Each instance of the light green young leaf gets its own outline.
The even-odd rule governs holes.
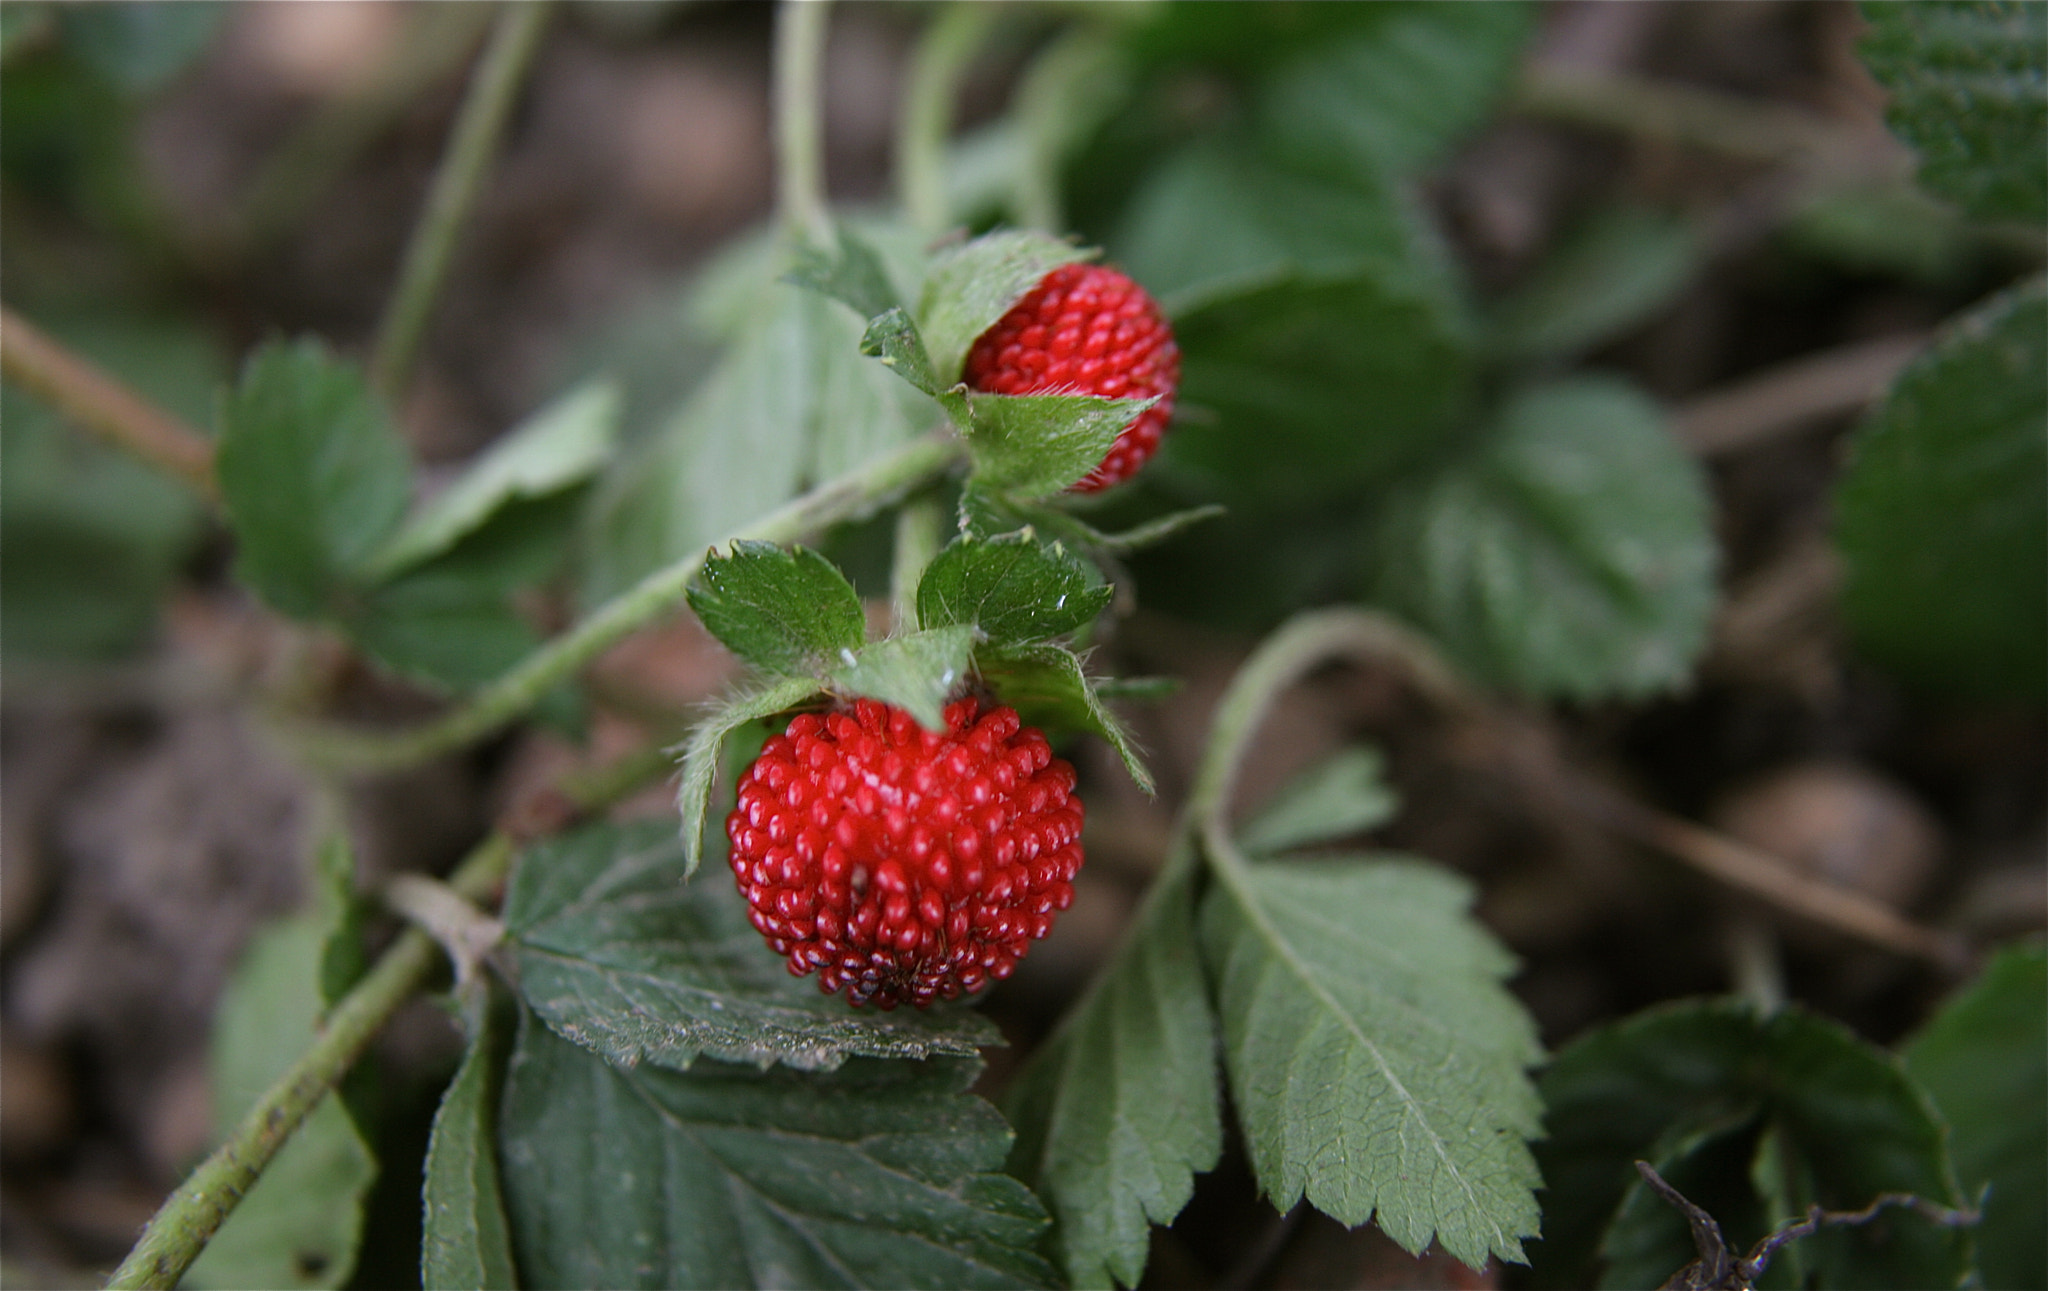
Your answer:
[[[937,380],[946,386],[958,381],[972,343],[1056,267],[1093,258],[1096,253],[1037,232],[1008,230],[990,233],[939,254],[933,259],[914,315]]]
[[[1181,866],[1163,877],[1113,959],[1051,1039],[1038,1047],[1005,1096],[1004,1107],[1018,1133],[1009,1168],[1044,1197],[1056,1220],[1051,1246],[1074,1287],[1137,1286],[1146,1265],[1151,1224],[1169,1224],[1192,1196],[1195,1175],[1214,1168],[1222,1147],[1220,1092],[1214,1048],[1216,1025],[1205,995],[1195,936],[1192,867]]]
[[[1866,4],[1861,8],[1870,29],[1859,50],[1873,74],[1892,94],[1886,117],[1894,131],[1921,153],[1920,183],[1981,219],[2041,220],[2048,215],[2048,10],[2039,4],[1997,0],[1986,3],[1925,0],[1912,4]]]
[[[1101,702],[1094,680],[1087,675],[1078,656],[1061,645],[1041,644],[984,649],[974,660],[979,671],[1001,701],[1017,710],[1025,724],[1051,730],[1077,730],[1101,736],[1115,749],[1133,781],[1147,795],[1154,793],[1154,782],[1134,738],[1120,720]]]
[[[907,711],[926,729],[945,732],[944,706],[956,696],[971,668],[978,632],[970,625],[951,625],[878,641],[842,656],[843,662],[825,674],[833,690],[845,696],[871,698]]]
[[[411,465],[405,446],[358,369],[330,356],[316,341],[268,344],[251,358],[224,404],[216,471],[230,523],[239,542],[237,574],[278,611],[301,619],[331,612],[342,593],[367,579],[376,552],[400,521],[410,488]]]
[[[509,1291],[518,1285],[502,1198],[497,1141],[499,1095],[511,1037],[511,1010],[487,1005],[478,1011],[478,1027],[434,1117],[424,1170],[421,1285],[429,1291],[471,1291],[478,1288]]]
[[[1579,378],[1523,391],[1512,398],[1487,434],[1425,479],[1389,492],[1382,501],[1365,568],[1367,597],[1430,632],[1462,667],[1499,685],[1531,695],[1582,698],[1649,695],[1681,684],[1704,644],[1713,603],[1716,556],[1703,473],[1669,436],[1657,407],[1631,386],[1605,379]]]
[[[362,1234],[364,1199],[377,1172],[374,1160],[338,1095],[328,1094],[282,1148],[191,1267],[184,1284],[197,1288],[334,1288],[347,1282],[354,1267]],[[322,1008],[321,975],[331,916],[323,912],[287,917],[256,932],[218,1007],[212,1046],[214,1099],[218,1127],[232,1126],[311,1043]]]
[[[1324,842],[1372,829],[1392,819],[1399,809],[1399,797],[1384,781],[1385,759],[1376,747],[1356,746],[1341,751],[1313,767],[1283,788],[1238,832],[1239,845],[1249,854],[1270,855],[1305,845]]]
[[[713,785],[720,770],[719,751],[725,739],[747,723],[771,717],[798,706],[815,697],[821,689],[816,679],[788,678],[733,695],[697,722],[682,750],[678,805],[681,820],[680,837],[684,859],[683,878],[694,874],[702,857],[705,818]]]
[[[2038,281],[1995,298],[1957,321],[1929,352],[1901,373],[1883,403],[1856,434],[1837,498],[1837,539],[1848,566],[1842,611],[1870,655],[1920,686],[1956,693],[2039,697],[2048,691],[2048,435],[2048,287]]]
[[[530,1017],[523,1019],[503,1102],[501,1133],[505,1189],[519,1271],[528,1286],[777,1288],[802,1286],[936,1288],[1045,1286],[1053,1274],[1032,1248],[1045,1223],[1044,1211],[1022,1184],[999,1173],[1010,1135],[995,1109],[964,1092],[979,1065],[971,1061],[894,1062],[858,1059],[830,1074],[730,1066],[705,1059],[685,1073],[655,1067],[621,1068],[565,1041]]]
[[[1205,898],[1201,915],[1204,955],[1214,980],[1231,1089],[1261,1187],[1282,1212],[1302,1199],[1349,1226],[1371,1219],[1398,1244],[1418,1254],[1432,1240],[1475,1269],[1492,1256],[1521,1262],[1522,1240],[1538,1232],[1537,1171],[1525,1141],[1540,1133],[1541,1104],[1524,1069],[1541,1057],[1532,1020],[1500,983],[1513,967],[1512,957],[1469,916],[1470,885],[1438,867],[1395,859],[1241,864]]]
[[[2048,1285],[2048,1244],[2043,1243],[2040,1217],[2048,1211],[2048,1038],[2048,948],[2036,941],[2005,947],[1986,966],[1977,980],[1953,998],[1903,1050],[1906,1071],[1925,1088],[1949,1129],[1949,1143],[1964,1198],[1973,1200],[1988,1183],[1982,1221],[1973,1234],[1985,1287],[2038,1288]]]
[[[713,553],[688,593],[689,604],[705,627],[737,656],[759,669],[782,674],[808,674],[860,647],[865,637],[865,618],[859,597],[840,571],[821,555],[801,546],[786,549],[770,543],[743,540],[733,543],[728,555]]]
[[[983,540],[963,535],[940,551],[927,567],[917,589],[918,618],[926,628],[960,623],[978,628],[985,639],[996,644],[1019,644],[1044,640],[1079,630],[1108,607],[1114,593],[1085,563],[1056,543],[1047,545],[1028,529]]]
[[[1643,207],[1607,206],[1548,254],[1500,306],[1495,337],[1497,347],[1509,358],[1526,360],[1576,355],[1618,338],[1674,303],[1701,265],[1705,249],[1688,220]]]
[[[966,396],[970,419],[963,432],[973,465],[973,481],[989,489],[1010,493],[1026,500],[1046,497],[1066,489],[1100,464],[1123,430],[1158,400],[1116,399],[1082,395],[1009,395],[972,393]]]
[[[855,1009],[789,973],[783,960],[764,944],[727,874],[684,884],[682,853],[672,831],[653,822],[625,827],[594,826],[536,848],[521,859],[510,882],[504,915],[522,997],[555,1031],[616,1063],[686,1068],[701,1055],[737,1062],[829,1070],[855,1054],[898,1058],[970,1053],[1001,1038],[981,1015],[963,1006],[889,1012]]]
[[[516,499],[542,497],[585,481],[601,469],[612,453],[621,397],[618,386],[607,378],[587,383],[545,407],[491,446],[460,477],[418,510],[372,559],[370,577],[381,581],[449,551],[459,540],[479,529],[501,508]]]

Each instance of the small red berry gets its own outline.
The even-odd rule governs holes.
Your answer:
[[[1163,311],[1146,291],[1123,273],[1102,265],[1071,264],[1055,269],[975,341],[967,357],[963,380],[974,390],[1011,395],[1073,393],[1119,398],[1161,398],[1123,430],[1100,465],[1073,487],[1076,492],[1096,492],[1129,478],[1155,453],[1168,423],[1179,378],[1179,353]]]
[[[795,716],[783,734],[771,737],[739,782],[737,804],[726,820],[731,865],[755,926],[796,976],[816,971],[825,993],[845,989],[853,1005],[927,1004],[969,993],[1008,975],[1033,940],[1044,937],[1073,898],[1072,881],[1081,864],[1082,810],[1071,765],[1053,755],[1042,731],[1022,726],[1015,709],[964,698],[945,708],[946,734],[927,731],[905,711],[865,698],[840,711]]]

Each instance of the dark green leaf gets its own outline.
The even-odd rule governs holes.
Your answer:
[[[117,2],[60,7],[59,18],[65,48],[83,64],[131,94],[155,89],[192,61],[209,44],[227,12],[227,5],[201,0],[178,4]]]
[[[820,683],[808,678],[788,678],[733,695],[697,722],[683,748],[678,796],[685,877],[695,873],[702,855],[704,824],[712,789],[720,769],[719,752],[726,738],[747,723],[775,716],[814,698],[820,691]]]
[[[924,572],[916,593],[919,622],[927,628],[956,624],[976,626],[987,640],[1000,645],[1040,641],[1073,632],[1088,624],[1109,605],[1113,592],[1085,563],[1056,543],[1046,544],[1028,529],[984,540],[963,536],[941,550]]]
[[[1273,854],[1305,845],[1329,841],[1372,829],[1392,819],[1399,809],[1399,798],[1384,781],[1384,758],[1376,748],[1358,745],[1341,751],[1303,773],[1274,796],[1238,833],[1240,846],[1249,854]]]
[[[1495,342],[1506,356],[1517,359],[1540,359],[1574,355],[1616,339],[1673,304],[1702,263],[1704,248],[1688,220],[1662,212],[1634,206],[1605,207],[1548,255],[1501,305]]]
[[[859,597],[837,568],[815,552],[800,546],[785,549],[771,543],[739,540],[722,556],[714,552],[688,593],[689,604],[707,629],[734,653],[754,667],[781,674],[809,674],[826,662],[837,662],[861,646],[865,638],[865,617]]]
[[[1871,29],[1859,50],[1870,69],[1893,95],[1886,116],[1894,131],[1921,153],[1920,182],[1979,218],[2039,220],[2048,215],[2048,8],[2012,0],[1926,0],[1913,4],[1865,4],[1862,9]]]
[[[362,1234],[364,1200],[376,1173],[375,1163],[339,1097],[328,1094],[278,1153],[194,1263],[183,1285],[199,1288],[327,1288],[343,1286],[353,1270]],[[216,1125],[231,1128],[314,1039],[322,1006],[320,973],[331,921],[326,913],[312,913],[281,920],[257,931],[223,994],[215,1019],[212,1049]]]
[[[1682,1122],[1644,1154],[1666,1181],[1724,1225],[1724,1232],[1761,1233],[1773,1227],[1773,1205],[1792,1202],[1781,1174],[1768,1171],[1775,1198],[1768,1202],[1758,1194],[1767,1172],[1757,1167],[1775,1164],[1775,1152],[1763,1149],[1766,1137],[1756,1105],[1746,1104],[1709,1114],[1698,1128]],[[1632,1178],[1603,1240],[1599,1254],[1605,1263],[1599,1286],[1617,1291],[1659,1285],[1699,1256],[1687,1222],[1638,1176]],[[1803,1245],[1795,1243],[1772,1260],[1770,1284],[1784,1285],[1786,1276],[1805,1260]]]
[[[969,422],[964,432],[973,464],[973,479],[987,488],[1031,499],[1053,495],[1071,486],[1100,464],[1122,431],[1157,400],[1117,399],[1080,395],[1007,395],[975,393],[968,395]]]
[[[1057,1220],[1051,1244],[1070,1283],[1077,1287],[1136,1286],[1145,1268],[1151,1224],[1170,1224],[1192,1195],[1194,1175],[1214,1168],[1221,1150],[1220,1092],[1215,1056],[1215,1022],[1206,999],[1194,930],[1192,867],[1182,865],[1163,877],[1115,957],[1049,1040],[1036,1050],[1005,1096],[1004,1107],[1018,1131],[1010,1168],[1043,1195]]]
[[[585,384],[540,411],[492,445],[463,474],[425,505],[384,545],[373,561],[373,577],[384,579],[445,553],[510,503],[556,493],[589,479],[610,459],[621,397],[617,385],[607,379]]]
[[[980,673],[1002,702],[1017,709],[1025,724],[1051,730],[1076,730],[1101,736],[1116,750],[1128,774],[1142,791],[1151,795],[1155,785],[1136,742],[1118,718],[1105,707],[1075,653],[1057,644],[985,649],[975,660]]]
[[[532,850],[516,866],[504,910],[521,994],[558,1033],[619,1063],[686,1067],[700,1055],[761,1065],[776,1061],[807,1069],[834,1068],[850,1056],[922,1057],[938,1053],[967,1054],[1000,1038],[984,1018],[963,1006],[886,1012],[855,1009],[788,973],[786,964],[748,923],[744,904],[724,872],[685,885],[682,853],[672,830],[651,822],[626,827],[594,826]]]
[[[1843,612],[1868,653],[1922,687],[1956,692],[2040,697],[2048,688],[2048,435],[2048,289],[2037,281],[1970,312],[1897,379],[1884,402],[1857,433],[1837,500],[1838,540],[1848,565]]]
[[[1094,253],[1037,232],[1007,230],[990,233],[942,253],[933,259],[914,315],[930,357],[931,369],[942,385],[958,382],[971,344],[1054,269],[1063,265],[1092,258]]]
[[[801,246],[795,254],[795,264],[784,280],[830,297],[851,307],[864,323],[902,305],[878,253],[856,234],[844,227],[836,230],[836,254],[812,245]]]
[[[332,357],[314,341],[269,344],[252,356],[224,405],[216,472],[229,518],[239,543],[237,574],[277,610],[297,618],[316,617],[331,610],[340,594],[367,575],[376,552],[397,525],[407,504],[411,468],[406,448],[357,369]]]
[[[1990,1185],[1975,1240],[1984,1286],[2016,1289],[2048,1287],[2048,1245],[2043,1239],[2041,1216],[2048,1211],[2048,951],[2039,941],[2008,947],[1991,960],[1977,981],[1949,1002],[1903,1052],[1906,1069],[1929,1093],[1950,1131],[1949,1145],[1965,1200]]]
[[[860,343],[861,353],[875,358],[917,389],[938,399],[956,421],[965,421],[965,403],[963,398],[939,382],[915,325],[906,311],[900,307],[893,307],[872,320],[863,333]]]
[[[1492,682],[1532,695],[1569,697],[1642,696],[1683,682],[1704,642],[1713,602],[1716,557],[1702,472],[1671,438],[1655,405],[1633,388],[1610,379],[1583,378],[1525,390],[1511,400],[1490,432],[1427,479],[1387,494],[1368,550],[1367,597],[1398,612],[1435,636],[1458,663]]]
[[[1028,501],[997,491],[971,478],[961,490],[958,506],[961,533],[974,537],[992,538],[1030,526],[1091,556],[1122,556],[1153,546],[1199,523],[1225,514],[1225,507],[1209,505],[1172,512],[1119,533],[1107,533],[1054,504]]]
[[[1541,1057],[1533,1022],[1500,982],[1513,969],[1513,958],[1469,917],[1470,886],[1445,870],[1405,860],[1334,860],[1260,863],[1212,889],[1201,910],[1204,954],[1215,983],[1231,1089],[1260,1186],[1283,1212],[1302,1199],[1349,1226],[1371,1220],[1405,1249],[1419,1253],[1432,1239],[1475,1269],[1491,1256],[1521,1261],[1521,1239],[1537,1233],[1536,1170],[1525,1142],[1539,1132],[1541,1106],[1524,1069]]]
[[[953,1287],[1046,1286],[1052,1273],[1031,1249],[1045,1222],[1043,1210],[1024,1186],[998,1172],[1011,1135],[994,1109],[963,1092],[978,1068],[972,1061],[891,1062],[856,1059],[831,1075],[700,1062],[688,1072],[614,1067],[528,1018],[523,1020],[504,1099],[500,1136],[506,1195],[520,1274],[529,1287]]]
[[[1857,1210],[1885,1191],[1907,1191],[1940,1206],[1957,1204],[1940,1126],[1926,1100],[1892,1059],[1835,1024],[1794,1009],[1764,1018],[1738,1001],[1689,1001],[1653,1010],[1589,1034],[1562,1052],[1541,1078],[1548,1138],[1536,1146],[1547,1187],[1543,1241],[1533,1248],[1535,1282],[1542,1286],[1584,1287],[1596,1282],[1596,1253],[1607,1240],[1618,1249],[1647,1250],[1658,1240],[1674,1251],[1689,1249],[1682,1217],[1638,1208],[1629,1217],[1663,1233],[1610,1233],[1626,1194],[1637,1177],[1632,1165],[1714,1125],[1732,1126],[1752,1111],[1771,1142],[1745,1137],[1778,1176],[1798,1175],[1804,1196],[1830,1209]],[[1834,1229],[1802,1244],[1801,1257],[1818,1286],[1923,1287],[1956,1285],[1968,1264],[1968,1238],[1907,1211],[1889,1211],[1866,1227]],[[1699,1160],[1691,1183],[1705,1195],[1755,1197],[1757,1163],[1739,1159],[1737,1179],[1705,1177],[1705,1168],[1724,1157]],[[1760,1197],[1753,1206],[1726,1207],[1729,1242],[1747,1250],[1768,1220]],[[1784,1199],[1795,1191],[1774,1185]]]
[[[494,679],[526,657],[541,643],[538,634],[509,604],[502,594],[461,576],[429,570],[403,576],[369,594],[343,618],[343,628],[354,643],[387,670],[434,690],[449,693],[468,690]]]
[[[465,1291],[481,1288],[510,1290],[518,1285],[501,1191],[497,1144],[498,1103],[513,1021],[509,1009],[486,1006],[478,1011],[478,1028],[435,1114],[424,1167],[421,1285],[429,1291]]]
[[[936,628],[871,643],[856,653],[852,659],[830,669],[826,675],[834,691],[849,697],[868,697],[907,711],[928,730],[946,731],[943,709],[959,693],[970,671],[977,634],[972,626],[956,625]]]

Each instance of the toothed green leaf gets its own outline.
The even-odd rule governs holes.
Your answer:
[[[917,592],[918,620],[927,628],[956,624],[976,626],[988,641],[998,644],[1018,644],[1045,640],[1081,629],[1105,609],[1115,593],[1084,562],[1057,544],[1046,544],[1028,530],[987,539],[960,537],[939,552],[923,574]]]
[[[865,637],[865,618],[859,596],[836,567],[819,554],[801,546],[785,548],[766,542],[737,540],[726,554],[713,553],[687,592],[689,604],[707,630],[745,662],[774,674],[807,675],[861,646]]]

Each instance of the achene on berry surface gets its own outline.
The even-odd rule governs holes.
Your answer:
[[[1023,726],[1016,710],[969,697],[945,708],[946,733],[925,730],[905,711],[866,698],[827,714],[801,713],[767,743],[740,780],[736,805],[726,821],[731,866],[754,925],[797,976],[816,971],[824,992],[845,991],[853,1005],[926,1004],[972,992],[1005,977],[1073,899],[1072,881],[1081,864],[1082,810],[1071,765],[1053,755],[1042,731]]]

